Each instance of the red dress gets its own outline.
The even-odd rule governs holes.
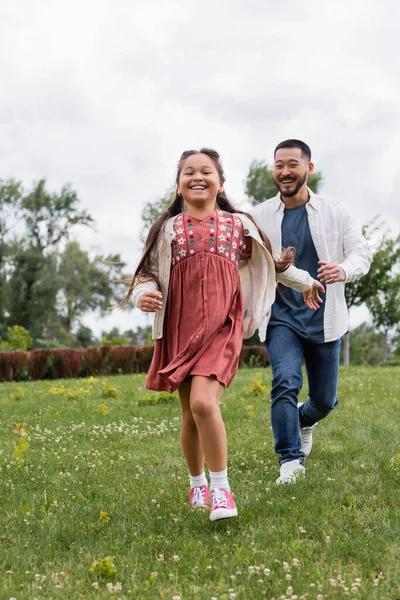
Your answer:
[[[242,346],[244,309],[238,267],[239,260],[249,258],[251,254],[251,238],[243,237],[243,227],[240,219],[227,212],[216,210],[208,217],[200,221],[184,213],[178,216],[174,222],[175,238],[172,244],[172,262],[167,304],[163,328],[163,338],[156,340],[153,358],[146,380],[146,388],[171,393],[177,389],[184,380],[194,375],[213,376],[226,388],[230,385],[237,371],[240,351]]]

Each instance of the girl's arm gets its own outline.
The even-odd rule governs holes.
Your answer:
[[[155,280],[150,278],[140,281],[141,275],[139,274],[136,279],[131,298],[133,302],[134,306],[145,312],[154,312],[162,308],[162,296],[157,283]],[[159,259],[161,252],[158,244],[151,252],[150,259],[152,266],[152,272],[156,278],[160,279],[160,263]]]
[[[281,273],[277,273],[277,281],[288,287],[293,288],[299,292],[304,292],[310,290],[314,280],[308,272],[298,268],[291,264],[285,271]]]
[[[157,282],[150,280],[145,282],[137,284],[134,289],[131,298],[133,302],[134,306],[146,312],[153,312],[158,309],[162,308],[162,294],[158,290]]]
[[[323,301],[318,292],[325,293],[323,285],[318,281],[313,279],[309,273],[292,265],[290,265],[283,273],[277,273],[277,281],[288,287],[294,288],[296,290],[303,293],[304,301],[309,308],[315,310],[319,308],[319,304]]]

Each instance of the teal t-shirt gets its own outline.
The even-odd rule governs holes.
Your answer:
[[[323,302],[319,309],[314,311],[305,305],[302,293],[295,290],[279,284],[277,289],[276,300],[272,308],[271,318],[269,323],[269,327],[283,324],[293,329],[299,336],[316,343],[324,343],[324,311],[325,303]],[[295,266],[308,272],[313,278],[317,280],[318,258],[312,238],[309,226],[306,204],[293,208],[285,208],[282,224],[282,248],[293,246],[296,250]],[[324,301],[326,296],[322,295]]]

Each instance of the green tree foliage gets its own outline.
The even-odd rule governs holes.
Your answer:
[[[275,196],[278,191],[276,184],[274,183],[272,169],[263,161],[253,160],[250,166],[249,171],[245,180],[245,192],[247,197],[249,198],[253,205],[256,205]],[[318,193],[322,179],[322,175],[321,172],[316,172],[308,177],[308,185],[314,193]]]
[[[394,267],[400,260],[400,236],[394,238],[388,237],[387,232],[383,236],[379,234],[384,226],[379,217],[376,217],[363,227],[363,234],[369,243],[373,253],[372,261],[369,272],[363,277],[353,282],[346,284],[345,289],[346,302],[349,309],[355,306],[359,306],[363,304],[372,296],[376,295],[381,290]],[[378,241],[373,242],[377,235],[379,235]]]
[[[80,207],[80,201],[75,191],[68,185],[64,186],[59,193],[48,192],[44,178],[29,191],[25,191],[20,183],[13,180],[0,181],[0,335],[4,338],[7,325],[17,325],[25,327],[35,340],[34,347],[46,347],[49,342],[52,348],[59,343],[70,346],[76,342],[71,330],[77,327],[84,312],[96,310],[102,315],[112,303],[116,303],[118,286],[113,280],[122,279],[121,271],[124,267],[119,255],[105,257],[99,256],[89,257],[88,253],[82,250],[77,242],[69,242],[69,238],[77,226],[92,226],[93,218]]]
[[[103,331],[101,336],[102,338],[102,343],[107,345],[124,345],[143,346],[149,344],[149,336],[151,339],[152,325],[147,325],[143,327],[139,326],[134,330],[132,329],[122,332],[116,327],[112,328],[109,332]]]
[[[106,257],[98,255],[91,259],[86,251],[82,250],[78,242],[69,242],[60,256],[58,271],[59,286],[58,291],[58,311],[67,332],[71,332],[73,328],[77,325],[84,314],[88,311],[98,311],[100,315],[104,315],[112,304],[117,301],[118,293],[118,287],[113,281],[121,277],[121,269],[126,266],[121,260],[120,255],[110,255]]]
[[[76,193],[69,185],[65,185],[59,194],[47,192],[46,181],[42,178],[30,193],[22,196],[21,203],[22,215],[26,226],[27,240],[42,250],[56,247],[62,241],[69,238],[72,228],[77,225],[89,226],[94,224],[94,220],[85,210],[81,210],[79,206],[80,201]]]
[[[163,196],[154,201],[150,201],[145,204],[142,210],[141,214],[141,218],[143,225],[141,233],[141,242],[144,243],[146,239],[149,230],[152,225],[158,218],[168,207],[173,201],[175,197],[175,190],[168,190]]]
[[[348,310],[355,306],[360,306],[366,303],[372,297],[377,296],[385,285],[385,283],[395,265],[399,263],[400,257],[400,235],[396,238],[388,237],[387,233],[381,234],[384,224],[379,217],[376,217],[363,227],[363,233],[369,243],[373,253],[372,261],[369,272],[363,277],[353,282],[345,284],[345,294]],[[350,339],[347,334],[343,339],[344,353],[344,366],[349,365],[351,360],[350,355]]]
[[[93,331],[88,327],[82,324],[81,324],[78,329],[75,335],[76,346],[79,348],[85,348],[96,345],[100,344],[99,340],[95,338]]]
[[[7,279],[8,263],[10,252],[10,239],[19,222],[20,202],[22,194],[22,188],[20,183],[11,179],[9,180],[0,180],[0,337],[5,337],[7,324],[6,322],[7,306],[10,300],[9,295],[9,288],[7,284]]]
[[[26,352],[30,347],[33,341],[29,333],[25,328],[21,326],[15,325],[15,326],[7,328],[7,341],[0,341],[0,351],[22,351]]]
[[[383,333],[385,342],[384,347],[384,355],[383,360],[386,361],[388,357],[388,338],[389,332],[393,329],[399,331],[400,327],[400,274],[391,272],[385,279],[380,290],[365,301],[372,315],[374,325]]]
[[[24,248],[23,245],[15,242],[10,259],[11,270],[8,283],[9,290],[8,323],[21,325],[27,329],[34,338],[47,336],[49,331],[55,327],[58,321],[56,300],[59,286],[59,282],[57,274],[57,259],[56,254],[44,255],[40,248],[31,245]]]
[[[14,234],[12,242],[9,246],[9,264],[11,268],[8,282],[9,296],[8,323],[22,325],[36,338],[48,335],[48,331],[54,329],[58,323],[57,300],[60,283],[57,271],[57,258],[60,244],[68,239],[74,226],[79,225],[87,226],[93,223],[92,217],[85,211],[80,209],[78,196],[68,185],[64,186],[60,193],[49,193],[46,188],[46,183],[43,178],[30,192],[25,192],[20,184],[8,182],[2,187],[12,200],[19,216],[18,228],[14,226]],[[7,219],[13,226],[13,221],[9,218]]]
[[[362,323],[357,327],[350,331],[350,360],[350,364],[355,365],[376,365],[382,362],[384,358],[384,348],[385,344],[384,335],[376,330],[375,326],[367,323]],[[343,354],[343,345],[342,347],[342,356]]]

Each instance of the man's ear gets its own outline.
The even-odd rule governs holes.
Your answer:
[[[314,163],[310,162],[308,162],[308,175],[309,175],[313,174],[314,170]]]

